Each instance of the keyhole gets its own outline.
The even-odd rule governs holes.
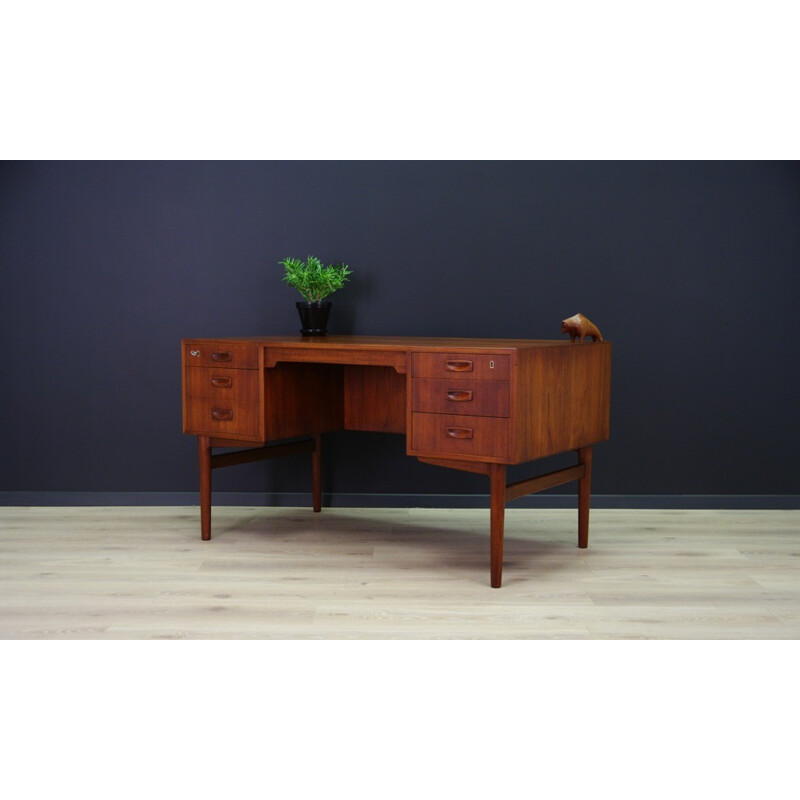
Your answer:
[[[492,360],[490,360],[489,367],[490,365],[490,369],[494,369],[494,361]]]

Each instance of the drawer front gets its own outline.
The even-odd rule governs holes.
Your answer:
[[[261,393],[259,383],[260,371],[227,368],[186,367],[185,378],[184,429],[185,433],[257,437],[261,436]]]
[[[509,420],[505,418],[486,417],[463,415],[422,413],[412,413],[411,450],[431,454],[446,455],[451,454],[497,458],[507,458],[509,454]]]
[[[508,381],[478,380],[470,380],[462,379],[457,381],[435,378],[413,378],[412,383],[412,412],[425,412],[459,414],[498,417],[508,417],[510,406],[510,385]]]
[[[249,345],[245,344],[208,341],[184,343],[184,364],[188,367],[222,367],[242,369],[258,369],[259,349],[258,345]]]
[[[412,353],[412,377],[443,378],[453,379],[506,380],[510,378],[510,356],[506,354],[438,353]]]

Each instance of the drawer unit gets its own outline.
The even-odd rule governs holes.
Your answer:
[[[504,460],[510,457],[511,360],[510,354],[476,353],[414,352],[411,359],[410,396],[410,430],[407,452],[443,456],[453,455],[476,460]]]
[[[262,389],[260,381],[261,375],[259,370],[196,367],[186,366],[185,379],[184,429],[186,433],[207,435],[258,438],[262,438],[261,399]]]
[[[510,410],[510,381],[482,380],[457,380],[434,378],[412,378],[412,410],[419,412],[462,414],[479,416],[508,417]]]
[[[484,354],[460,353],[454,354],[431,352],[412,353],[411,372],[413,378],[445,378],[453,380],[465,379],[492,380],[508,380],[510,376],[510,356],[506,354]]]
[[[411,451],[424,453],[495,458],[507,458],[509,454],[509,419],[505,418],[429,413],[412,413]]]
[[[203,341],[192,343],[184,343],[184,366],[189,367],[224,367],[240,369],[257,369],[259,365],[259,346],[239,343],[230,343],[222,341]]]

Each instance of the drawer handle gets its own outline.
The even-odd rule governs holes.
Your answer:
[[[452,390],[447,392],[447,399],[456,402],[468,402],[473,400],[473,390]]]
[[[473,439],[473,429],[469,428],[453,427],[447,427],[447,433],[448,437],[459,439]]]
[[[232,377],[212,377],[211,382],[212,386],[220,388],[228,388],[232,386]]]
[[[233,413],[232,409],[223,409],[215,408],[211,410],[211,415],[214,420],[220,421],[233,420]]]
[[[461,372],[469,372],[473,370],[473,362],[470,360],[448,360],[446,363],[446,369],[450,371]]]
[[[232,351],[227,351],[223,352],[211,352],[211,360],[219,362],[232,361]]]
[[[199,357],[200,355],[200,350],[190,350],[190,355],[193,357]]]

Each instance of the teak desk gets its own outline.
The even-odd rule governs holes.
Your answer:
[[[490,571],[492,588],[501,586],[505,502],[578,479],[578,547],[588,547],[592,445],[609,437],[610,368],[611,344],[602,342],[343,336],[220,338],[182,340],[183,432],[198,436],[202,540],[211,539],[211,469],[300,452],[311,453],[313,509],[321,511],[321,433],[343,429],[406,434],[407,454],[429,464],[488,475],[490,487]],[[577,465],[508,485],[506,467],[571,450],[578,451]],[[246,449],[212,454],[214,447]]]

